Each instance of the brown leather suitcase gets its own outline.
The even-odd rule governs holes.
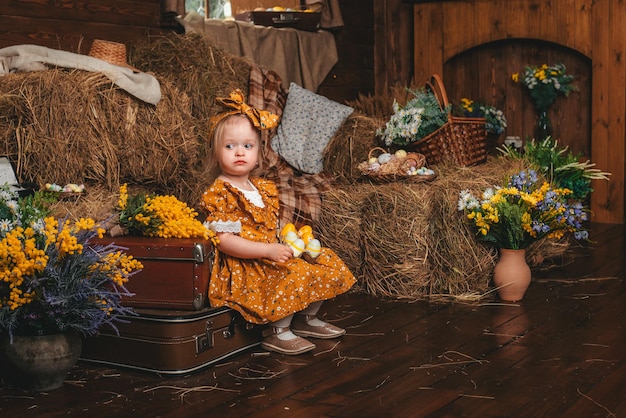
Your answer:
[[[199,311],[184,311],[136,309],[138,315],[122,317],[126,322],[117,324],[119,336],[113,328],[105,327],[98,336],[85,338],[80,358],[86,361],[170,375],[179,375],[199,370],[259,345],[262,338],[261,333],[264,326],[247,323],[236,311],[229,308],[206,308]]]
[[[191,310],[199,310],[208,307],[208,285],[212,268],[213,247],[211,242],[200,239],[161,238],[137,236],[119,236],[115,237],[104,237],[95,242],[105,245],[111,243],[127,248],[126,252],[142,262],[144,268],[130,279],[125,287],[135,296],[122,298],[123,305],[137,308]]]

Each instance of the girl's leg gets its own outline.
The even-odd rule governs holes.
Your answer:
[[[295,335],[303,337],[311,337],[325,339],[336,338],[345,334],[345,330],[316,318],[317,313],[322,305],[323,301],[318,301],[312,303],[306,308],[295,315],[291,325],[291,329]]]
[[[298,336],[291,332],[290,327],[293,318],[293,314],[278,321],[270,323],[268,328],[263,333],[263,339],[261,346],[267,350],[289,355],[301,354],[313,350],[316,346],[305,339]]]

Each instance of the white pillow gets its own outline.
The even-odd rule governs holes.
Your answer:
[[[348,116],[353,112],[352,108],[316,94],[291,82],[284,111],[276,133],[271,143],[272,149],[282,157],[292,166],[306,173],[315,174],[323,171],[323,151],[327,144]]]

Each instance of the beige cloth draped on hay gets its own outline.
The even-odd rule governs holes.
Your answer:
[[[338,61],[338,56],[334,35],[325,31],[311,32],[301,31],[290,28],[279,28],[256,26],[247,22],[229,21],[213,19],[206,19],[202,16],[194,12],[190,12],[180,22],[185,28],[186,33],[194,32],[211,38],[219,48],[234,56],[245,57],[263,68],[273,70],[279,75],[285,86],[289,86],[293,82],[303,87],[315,92],[333,67]]]
[[[161,100],[161,91],[159,81],[153,76],[143,72],[137,73],[128,68],[114,65],[94,57],[58,50],[36,45],[17,45],[0,49],[0,76],[13,71],[21,71],[42,70],[47,69],[40,64],[47,64],[67,68],[74,68],[88,71],[104,73],[112,82],[132,95],[145,102],[155,105]]]
[[[296,226],[311,225],[319,219],[322,207],[321,192],[330,190],[331,183],[328,176],[321,174],[308,174],[300,172],[292,167],[276,153],[271,149],[270,140],[275,133],[275,129],[271,131],[262,131],[263,150],[261,159],[266,170],[264,177],[275,182],[279,192],[280,212],[280,224],[284,225],[289,222],[293,222]],[[282,86],[280,78],[275,72],[263,69],[253,64],[251,69],[249,87],[249,104],[259,109],[267,110],[281,116],[286,102],[287,94]]]

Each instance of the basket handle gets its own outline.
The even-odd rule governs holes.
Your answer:
[[[371,149],[368,154],[368,159],[373,157],[372,153],[376,151],[380,151],[382,153],[380,154],[387,153],[387,150],[384,149],[380,147],[375,147]]]
[[[438,101],[442,110],[446,108],[449,104],[449,102],[446,90],[442,80],[440,76],[436,74],[433,74],[428,82],[426,82],[426,87],[434,94]]]

